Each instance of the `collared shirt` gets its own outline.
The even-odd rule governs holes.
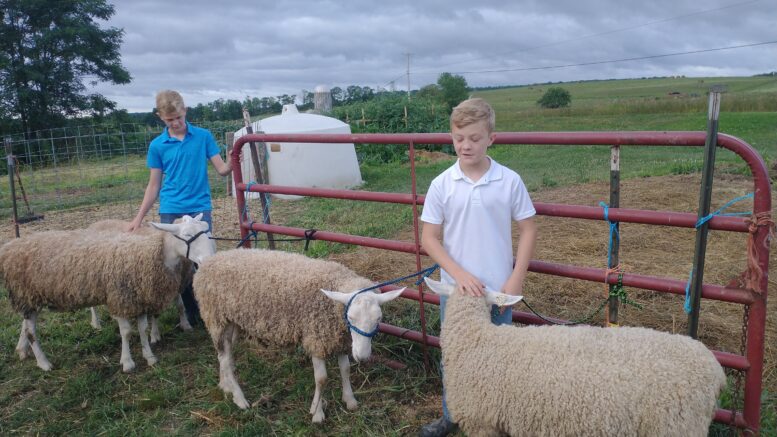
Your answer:
[[[513,263],[512,222],[529,218],[536,213],[524,183],[518,174],[490,159],[490,168],[478,181],[472,181],[462,172],[458,161],[433,180],[426,195],[421,220],[428,223],[442,225],[444,249],[459,265],[495,291],[499,291],[511,274]],[[449,274],[443,270],[440,277],[444,282],[455,283]]]
[[[170,136],[167,128],[150,143],[147,159],[147,167],[161,169],[163,174],[162,186],[160,192],[160,213],[182,213],[212,210],[207,168],[208,160],[219,153],[219,149],[211,133],[207,130],[192,125],[187,122],[187,133],[182,141]]]

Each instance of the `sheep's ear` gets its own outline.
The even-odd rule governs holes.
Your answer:
[[[193,218],[194,221],[200,221],[202,219],[203,215],[203,213],[200,213],[198,214],[194,217]]]
[[[324,294],[331,299],[343,304],[347,304],[353,293],[344,293],[340,292],[321,289]]]
[[[384,293],[379,293],[381,294],[376,293],[376,297],[379,305],[385,303],[394,299],[400,296],[405,289],[406,288],[401,288],[403,289],[395,290]]]
[[[179,228],[179,224],[168,224],[151,222],[150,224],[155,228],[161,230],[173,233],[177,232]]]
[[[501,306],[510,306],[515,304],[519,302],[523,299],[523,296],[510,295],[502,293],[486,290],[485,295],[486,302],[493,305]]]
[[[455,286],[453,285],[433,280],[427,277],[423,279],[430,290],[431,290],[435,293],[444,296],[449,296],[455,291]]]

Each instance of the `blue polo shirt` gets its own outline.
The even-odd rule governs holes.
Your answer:
[[[185,213],[212,210],[207,168],[209,159],[218,154],[219,149],[213,136],[208,130],[191,125],[187,121],[187,133],[182,141],[170,136],[167,128],[150,143],[147,158],[147,167],[161,169],[163,174],[162,186],[160,192],[160,213]]]

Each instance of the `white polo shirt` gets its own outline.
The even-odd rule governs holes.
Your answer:
[[[442,224],[444,249],[460,266],[478,278],[491,289],[499,291],[511,274],[513,267],[512,220],[523,220],[536,214],[527,190],[519,175],[490,158],[491,165],[479,181],[473,181],[463,174],[458,161],[433,180],[426,195],[421,220],[431,224]],[[448,283],[455,283],[451,276],[442,269],[441,280]]]

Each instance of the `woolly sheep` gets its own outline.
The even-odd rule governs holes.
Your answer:
[[[350,411],[358,407],[350,383],[350,367],[347,353],[349,346],[355,361],[367,360],[371,354],[371,338],[348,330],[344,320],[344,305],[353,299],[348,309],[347,318],[351,324],[366,333],[376,330],[382,315],[379,305],[399,297],[402,289],[382,294],[371,292],[357,292],[373,285],[371,281],[359,276],[344,266],[335,262],[308,258],[304,255],[278,251],[254,249],[237,249],[221,252],[207,259],[200,267],[194,279],[194,291],[200,306],[202,318],[212,338],[219,360],[219,387],[226,393],[231,393],[235,404],[245,410],[249,405],[235,377],[232,350],[240,332],[263,343],[281,346],[300,345],[311,356],[314,370],[315,390],[310,410],[314,424],[324,421],[321,390],[327,378],[324,358],[337,354],[342,384],[342,399]],[[326,290],[346,290],[341,292]]]
[[[716,405],[716,400],[726,381],[723,370],[711,352],[700,342],[685,336],[665,333],[643,328],[606,328],[587,326],[497,326],[490,323],[489,309],[491,304],[512,305],[522,298],[488,291],[485,299],[453,293],[454,286],[427,279],[427,284],[437,294],[450,295],[441,334],[443,374],[447,405],[453,419],[470,436],[507,434],[515,436],[560,436],[568,435],[607,436],[706,436]]]
[[[37,313],[44,307],[56,310],[74,310],[105,303],[109,312],[118,322],[122,339],[121,363],[125,372],[131,371],[135,366],[129,351],[130,318],[136,318],[144,357],[151,366],[157,361],[150,348],[146,334],[148,312],[152,313],[169,304],[174,296],[163,292],[177,293],[181,278],[182,260],[187,257],[194,262],[200,262],[215,252],[215,247],[205,233],[208,224],[198,218],[187,217],[181,224],[153,224],[166,232],[153,235],[145,235],[117,232],[110,238],[104,233],[83,230],[42,232],[11,241],[0,247],[0,275],[5,283],[12,307],[24,317],[16,350],[22,360],[32,351],[40,368],[47,371],[52,367],[45,355],[36,334]]]
[[[112,219],[105,219],[92,224],[86,229],[96,232],[121,232],[128,228],[130,222],[122,220]],[[182,330],[187,331],[192,329],[187,317],[183,302],[180,293],[174,298],[179,314],[179,325]],[[150,343],[153,345],[161,339],[158,326],[158,319],[159,313],[151,314],[150,327],[151,325],[150,338]],[[193,274],[193,267],[188,259],[184,259],[182,270],[183,276],[181,280],[181,287],[191,283]],[[96,329],[100,329],[101,325],[100,320],[95,307],[90,307],[90,324]],[[148,235],[161,231],[151,226],[144,226],[133,231],[135,234]]]

